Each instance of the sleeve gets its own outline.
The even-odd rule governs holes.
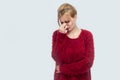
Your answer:
[[[55,53],[56,53],[55,49],[56,47],[55,48],[56,44],[57,40],[56,42],[57,38],[57,32],[55,30],[52,35],[52,53],[51,51],[52,55],[51,55],[54,60],[55,58],[54,52]]]
[[[56,51],[58,47],[59,49],[63,41],[65,34],[61,33],[57,30],[53,32],[52,39],[52,56],[54,60],[56,58],[55,53],[58,53]]]
[[[85,55],[81,61],[80,59],[80,61],[69,64],[66,64],[60,65],[60,69],[61,73],[68,75],[75,75],[82,74],[91,70],[89,69],[92,67],[94,59],[94,48],[93,37],[91,33],[89,31],[89,33],[85,35]]]

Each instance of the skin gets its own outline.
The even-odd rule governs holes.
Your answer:
[[[60,25],[59,29],[58,29],[60,33],[66,34],[68,37],[73,39],[78,37],[80,35],[81,31],[77,26],[76,23],[77,15],[74,16],[76,17],[72,17],[68,14],[64,14],[63,16],[59,18]],[[56,66],[56,73],[60,73],[60,66],[58,63]]]
[[[69,14],[64,14],[63,16],[59,18],[60,24],[61,24],[59,28],[59,31],[62,33],[66,34],[71,31],[72,31],[73,28],[77,27],[76,24],[76,15],[73,19]]]

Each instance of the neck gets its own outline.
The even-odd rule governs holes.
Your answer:
[[[75,25],[73,29],[70,31],[69,31],[68,35],[71,34],[75,34],[79,32],[81,30]]]

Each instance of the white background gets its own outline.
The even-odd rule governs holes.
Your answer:
[[[120,71],[120,61],[119,63],[120,57],[119,59],[120,53],[120,35],[119,37],[120,31],[119,29],[120,25],[120,8],[119,10],[120,4],[119,6],[120,1],[118,0],[65,0],[32,0],[0,0],[0,80],[53,80],[54,64],[54,62],[51,57],[51,42],[52,32],[56,29],[58,28],[57,21],[57,9],[59,5],[65,2],[68,2],[75,6],[78,12],[78,19],[77,23],[80,28],[84,28],[89,30],[93,33],[94,37],[95,47],[95,60],[94,64],[92,68],[92,80],[120,80],[120,75],[119,77]]]

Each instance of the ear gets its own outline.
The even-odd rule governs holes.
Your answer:
[[[77,15],[75,15],[74,18],[75,22],[77,19]]]
[[[75,15],[74,17],[76,20],[77,16],[77,15]]]

